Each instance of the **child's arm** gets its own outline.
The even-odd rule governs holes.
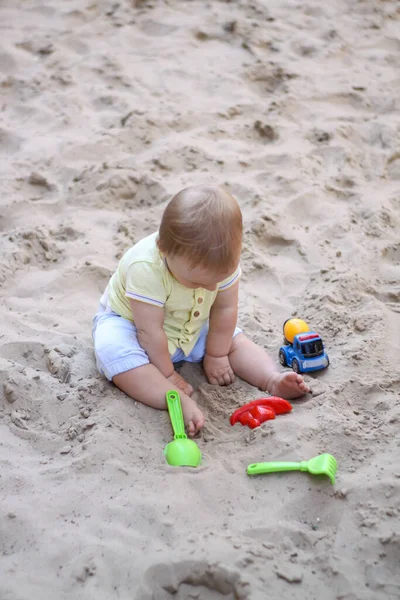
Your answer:
[[[162,374],[167,378],[171,376],[174,372],[174,367],[169,354],[167,338],[163,328],[164,320],[164,309],[144,302],[134,300],[130,300],[131,309],[137,331],[138,340],[141,346],[147,353],[152,364],[157,367]]]
[[[206,352],[204,360],[204,369],[211,384],[227,385],[234,381],[234,374],[231,368],[228,357],[229,351],[231,347],[233,334],[236,326],[238,313],[238,304],[239,282],[237,282],[226,290],[219,292],[211,309],[209,323],[209,331],[207,339]]]
[[[186,394],[190,396],[193,392],[192,386],[185,381],[175,370],[169,354],[168,341],[163,328],[164,320],[164,309],[141,301],[130,300],[131,309],[137,331],[138,339],[141,346],[146,352],[151,363],[170,381],[172,386],[176,386]]]

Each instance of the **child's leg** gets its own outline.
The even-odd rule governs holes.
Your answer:
[[[299,397],[310,391],[302,376],[292,372],[280,372],[271,357],[261,348],[241,333],[234,337],[229,355],[229,360],[234,373],[242,379],[264,391],[268,391],[272,395],[280,396],[287,399],[291,399]]]
[[[153,364],[148,364],[119,374],[113,377],[113,381],[117,387],[128,395],[136,400],[154,408],[166,410],[166,401],[165,397],[167,392],[174,388],[170,381],[164,377],[158,369]],[[197,405],[195,401],[178,389],[176,388],[180,395],[184,420],[187,426],[189,435],[192,436],[204,426],[204,417]]]
[[[94,320],[93,335],[94,347],[98,369],[103,374],[123,391],[136,400],[152,407],[166,410],[165,393],[173,388],[180,393],[185,422],[188,426],[189,434],[192,435],[204,425],[204,418],[195,401],[178,389],[172,382],[165,378],[155,366],[150,364],[147,354],[141,347],[137,339],[136,329],[133,323],[113,313],[102,312],[97,314]]]

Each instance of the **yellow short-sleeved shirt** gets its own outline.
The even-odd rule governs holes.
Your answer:
[[[163,308],[165,313],[164,328],[168,341],[169,351],[171,355],[179,348],[188,356],[196,343],[202,328],[209,318],[210,311],[218,292],[230,288],[240,277],[241,271],[240,267],[228,278],[220,283],[217,289],[212,292],[203,288],[190,289],[183,286],[171,275],[156,244],[158,231],[140,241],[125,253],[109,283],[108,290],[108,300],[111,310],[129,320],[134,321],[130,306],[130,299],[141,301]]]

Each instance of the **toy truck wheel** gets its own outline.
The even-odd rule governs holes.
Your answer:
[[[282,366],[287,366],[286,356],[284,351],[281,348],[279,351],[279,361]]]
[[[300,366],[298,360],[294,358],[292,362],[292,368],[295,373],[300,373]]]

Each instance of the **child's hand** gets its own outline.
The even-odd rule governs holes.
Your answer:
[[[201,430],[204,425],[204,416],[198,407],[195,401],[182,393],[181,400],[182,410],[187,433],[189,437],[193,437]]]
[[[177,387],[178,388],[185,394],[189,396],[193,395],[193,387],[189,384],[175,371],[174,371],[171,376],[167,378],[172,384],[172,385]]]
[[[228,385],[234,382],[235,376],[229,361],[228,356],[216,357],[210,356],[206,352],[203,363],[203,367],[210,384],[223,386]]]

